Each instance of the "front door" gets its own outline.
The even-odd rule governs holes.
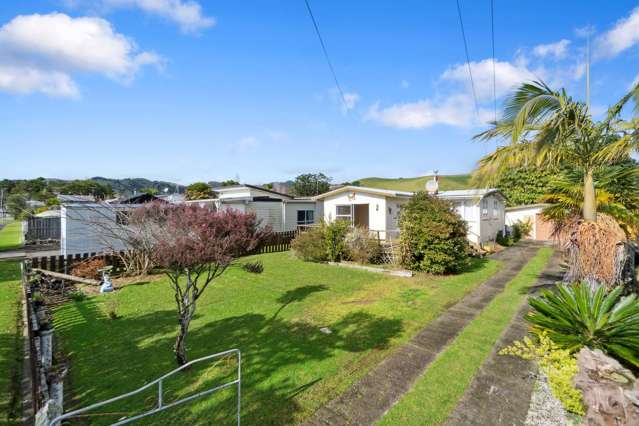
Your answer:
[[[356,204],[352,206],[354,210],[354,215],[353,222],[354,226],[362,227],[368,229],[369,227],[369,204]]]

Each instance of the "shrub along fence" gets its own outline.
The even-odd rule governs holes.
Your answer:
[[[32,268],[41,269],[56,272],[65,273],[69,273],[74,265],[93,257],[102,257],[107,265],[113,266],[116,271],[123,266],[121,259],[116,253],[100,253],[92,252],[63,256],[64,255],[31,258],[31,264]],[[290,250],[291,242],[299,232],[297,231],[287,231],[285,232],[278,232],[274,233],[257,248],[249,254],[259,254],[281,252]]]

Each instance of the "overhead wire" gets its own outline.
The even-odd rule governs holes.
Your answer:
[[[311,8],[308,0],[304,0],[310,17],[312,21],[315,31],[321,45],[324,56],[334,80],[336,86],[339,92],[344,108],[348,110],[348,104],[346,100],[345,95],[340,84],[333,66],[328,53],[327,49],[322,36],[317,22]]]
[[[471,68],[469,50],[463,22],[461,9],[459,0],[456,0],[457,9],[460,26],[463,40],[467,66],[470,80],[476,114],[479,116],[479,110],[474,81]]]
[[[497,121],[497,109],[496,86],[496,70],[495,47],[495,41],[494,18],[494,0],[490,0],[490,7],[491,29],[492,58],[493,82],[493,98],[494,114],[494,118],[495,124]]]

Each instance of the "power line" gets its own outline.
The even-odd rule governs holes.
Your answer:
[[[496,88],[496,76],[495,53],[495,42],[494,19],[494,0],[490,0],[490,6],[491,28],[492,55],[493,79],[493,87],[494,119],[497,123],[497,111]]]
[[[475,88],[470,62],[470,58],[468,48],[462,16],[459,0],[456,0],[458,14],[461,30],[464,46],[466,58],[466,61],[468,69],[471,85],[474,100],[475,110],[478,117],[479,115],[479,110]]]
[[[339,82],[326,48],[325,44],[322,37],[316,20],[314,16],[309,3],[308,0],[305,0],[305,2],[307,9],[320,43],[326,60],[331,73],[334,79],[334,81],[339,92],[344,106],[344,108],[348,109],[348,106],[345,97],[344,93]]]

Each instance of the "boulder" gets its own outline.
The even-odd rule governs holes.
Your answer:
[[[585,418],[585,424],[591,426],[606,426],[639,425],[639,383],[631,371],[622,366],[618,361],[606,355],[599,349],[592,350],[584,347],[580,351],[577,358],[579,372],[573,378],[576,388],[582,391],[585,406],[587,410]]]

